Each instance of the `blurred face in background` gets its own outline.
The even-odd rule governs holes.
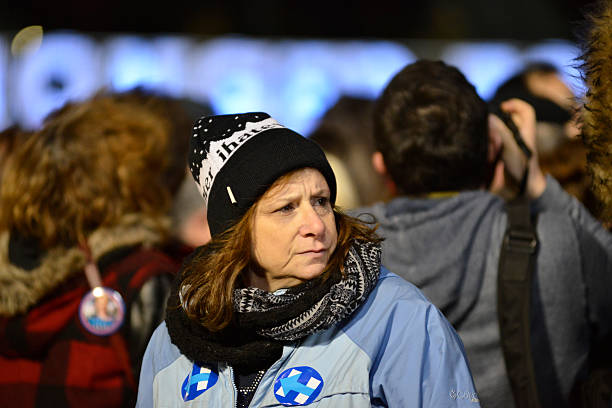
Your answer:
[[[252,250],[254,258],[261,268],[260,272],[250,272],[248,278],[250,286],[255,286],[270,291],[293,286],[320,276],[325,269],[337,243],[337,233],[334,215],[330,201],[330,190],[325,179],[319,171],[309,168],[305,168],[290,173],[275,182],[256,204],[252,228]]]
[[[550,100],[568,112],[574,117],[564,124],[558,124],[538,121],[538,127],[537,132],[539,139],[546,140],[551,140],[557,137],[563,137],[571,139],[577,137],[580,133],[580,129],[575,114],[578,108],[577,98],[558,73],[551,73],[533,72],[525,78],[527,88],[536,96]],[[544,151],[549,147],[544,145],[542,150]]]

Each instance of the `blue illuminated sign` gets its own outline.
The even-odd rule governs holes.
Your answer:
[[[173,95],[210,103],[216,114],[252,111],[266,111],[286,125],[307,135],[320,116],[343,94],[375,98],[391,77],[401,68],[419,57],[417,50],[427,50],[427,57],[440,59],[458,67],[475,86],[483,98],[488,99],[497,86],[529,61],[540,60],[551,62],[563,71],[565,79],[578,91],[581,85],[573,72],[577,50],[573,44],[561,41],[548,41],[523,47],[513,42],[445,42],[409,41],[404,43],[388,41],[265,40],[239,37],[222,37],[205,41],[179,36],[161,36],[150,38],[139,36],[111,36],[100,39],[81,33],[58,32],[45,34],[39,50],[11,57],[8,51],[9,38],[0,38],[0,128],[16,122],[27,128],[36,128],[48,113],[71,99],[84,99],[100,89],[124,90],[140,86]]]

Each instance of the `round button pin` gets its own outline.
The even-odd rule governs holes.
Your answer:
[[[102,336],[107,336],[115,332],[122,325],[125,315],[125,305],[121,295],[115,290],[105,287],[98,286],[94,288],[85,295],[81,301],[79,308],[79,316],[81,323],[86,330],[95,335]]]

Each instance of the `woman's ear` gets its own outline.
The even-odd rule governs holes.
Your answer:
[[[377,173],[383,176],[388,176],[388,174],[382,153],[378,151],[377,151],[372,154],[371,162],[374,169]]]

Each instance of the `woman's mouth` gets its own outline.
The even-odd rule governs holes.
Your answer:
[[[310,254],[315,255],[324,253],[326,250],[325,248],[321,248],[319,249],[315,249],[299,252],[299,254]]]

